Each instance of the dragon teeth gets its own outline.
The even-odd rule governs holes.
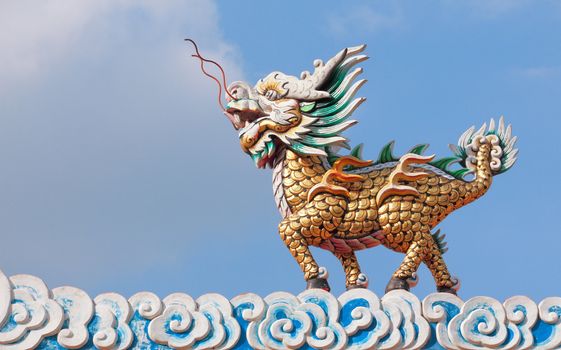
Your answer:
[[[271,157],[274,151],[274,144],[272,143],[266,143],[266,144],[268,151],[268,156]]]

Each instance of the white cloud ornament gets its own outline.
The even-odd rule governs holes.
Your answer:
[[[459,297],[445,293],[430,294],[421,301],[414,294],[399,290],[392,291],[380,298],[367,289],[354,289],[346,292],[337,298],[324,290],[314,289],[306,290],[297,296],[284,292],[275,292],[264,298],[252,293],[237,296],[230,300],[218,294],[210,293],[195,299],[185,293],[174,293],[163,299],[150,292],[138,293],[127,299],[117,293],[104,293],[92,300],[86,293],[76,287],[60,287],[51,291],[39,278],[27,275],[17,275],[8,279],[0,270],[0,349],[17,350],[37,349],[46,350],[63,349],[108,350],[143,349],[221,349],[315,349],[330,350],[353,349],[505,349],[514,350],[537,349],[558,349],[561,345],[561,297],[546,298],[538,304],[524,296],[511,297],[502,303],[490,297],[475,297],[464,302]]]

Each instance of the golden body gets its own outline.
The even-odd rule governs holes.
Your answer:
[[[398,160],[391,154],[391,144],[385,145],[376,164],[336,153],[340,147],[349,147],[347,139],[341,135],[344,131],[358,122],[348,118],[365,99],[354,97],[366,80],[356,80],[363,70],[354,66],[368,58],[362,53],[366,45],[344,48],[327,61],[314,60],[314,72],[305,71],[298,77],[274,71],[262,79],[253,87],[244,82],[233,82],[228,88],[228,101],[225,114],[238,132],[240,145],[259,168],[272,167],[275,200],[283,218],[279,226],[280,236],[303,271],[309,288],[329,288],[326,277],[310,253],[309,246],[316,246],[332,251],[340,260],[345,270],[347,288],[367,287],[367,277],[361,273],[354,251],[381,245],[405,254],[404,260],[393,276],[386,289],[408,289],[420,264],[424,262],[432,272],[439,291],[455,293],[458,282],[450,275],[442,258],[445,245],[437,232],[431,232],[448,214],[482,196],[490,186],[493,176],[509,170],[517,159],[516,139],[510,125],[506,126],[502,117],[496,125],[494,119],[477,130],[472,126],[460,136],[457,145],[451,146],[453,156],[437,160],[421,155],[428,145],[418,145]],[[474,181],[463,181],[466,174],[475,174]],[[361,153],[358,145],[351,152],[352,156]],[[456,162],[459,167],[455,169],[448,167]]]
[[[477,153],[476,178],[470,182],[450,178],[428,168],[411,168],[412,174],[425,172],[426,176],[414,181],[401,182],[416,190],[414,195],[389,195],[381,203],[377,202],[378,193],[391,186],[391,174],[400,163],[379,166],[374,170],[361,174],[361,180],[350,182],[337,182],[333,184],[347,189],[349,194],[343,195],[327,190],[308,198],[311,189],[321,183],[328,170],[320,156],[301,155],[287,149],[282,165],[282,192],[291,212],[279,224],[280,236],[300,266],[308,282],[319,277],[319,268],[309,250],[309,246],[318,246],[332,251],[340,260],[345,271],[347,288],[358,287],[360,270],[354,251],[381,244],[397,252],[406,253],[405,258],[392,277],[404,282],[413,277],[421,262],[425,263],[433,275],[439,290],[450,290],[455,284],[443,260],[439,246],[431,234],[431,230],[451,212],[471,202],[485,193],[493,180],[489,163],[490,147],[484,144]]]

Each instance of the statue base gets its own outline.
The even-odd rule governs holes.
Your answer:
[[[155,294],[148,292],[137,293],[128,299],[116,293],[103,293],[92,300],[84,291],[74,287],[61,287],[49,290],[41,279],[28,275],[17,275],[9,278],[0,272],[0,349],[293,349],[542,349],[557,349],[561,347],[561,297],[546,298],[538,304],[524,296],[515,296],[502,303],[490,297],[475,297],[464,302],[457,296],[445,293],[431,294],[421,301],[414,294],[400,290],[391,291],[380,298],[367,289],[353,289],[337,297],[320,289],[308,289],[296,296],[283,292],[275,292],[264,298],[251,293],[240,295],[230,300],[218,294],[206,294],[195,299],[184,293],[174,293],[161,300]]]

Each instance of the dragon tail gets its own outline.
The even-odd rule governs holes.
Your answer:
[[[476,131],[474,126],[470,128],[460,136],[457,146],[451,144],[450,147],[459,160],[459,164],[466,170],[466,173],[472,173],[476,176],[474,180],[466,183],[467,197],[463,198],[464,203],[468,203],[484,194],[491,184],[493,176],[507,171],[513,166],[517,158],[518,150],[514,147],[518,137],[512,135],[512,129],[511,125],[505,126],[503,117],[501,117],[497,126],[492,118],[488,128],[485,122],[480,129]]]

